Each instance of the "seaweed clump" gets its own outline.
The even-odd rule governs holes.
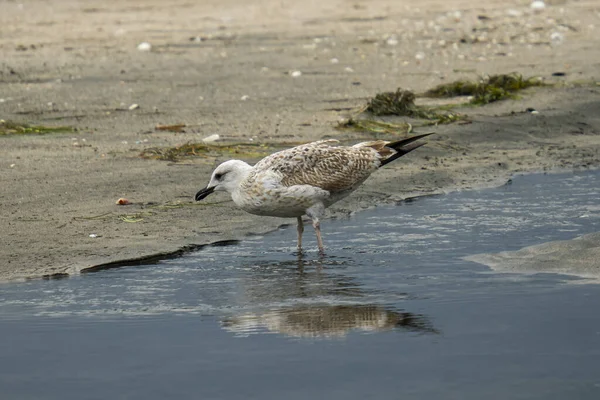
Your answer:
[[[367,111],[368,111],[377,116],[387,115],[414,116],[416,110],[414,101],[416,97],[414,93],[411,91],[399,88],[394,92],[385,92],[376,94],[367,104]]]
[[[514,98],[516,92],[534,86],[542,86],[545,84],[538,78],[525,78],[519,74],[514,73],[512,74],[506,74],[492,75],[477,82],[461,80],[439,85],[425,92],[424,96],[428,97],[445,98],[460,96],[473,96],[470,102],[471,104],[482,105],[509,98]]]
[[[51,127],[43,126],[36,126],[23,123],[19,123],[11,121],[0,120],[0,135],[34,134],[43,135],[41,134],[74,132],[76,129],[72,127],[66,126]]]
[[[368,102],[366,110],[377,116],[390,115],[405,116],[422,119],[435,120],[434,124],[449,123],[462,119],[462,115],[448,112],[439,112],[434,109],[416,105],[415,103],[416,95],[411,91],[399,88],[394,92],[384,92],[378,94]]]

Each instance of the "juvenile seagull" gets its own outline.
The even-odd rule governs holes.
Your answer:
[[[241,160],[229,160],[219,165],[214,171],[207,187],[196,193],[195,200],[199,201],[216,191],[225,191],[230,193],[235,204],[247,212],[258,215],[297,218],[298,250],[302,249],[302,235],[304,230],[302,216],[306,215],[311,219],[316,235],[319,251],[324,252],[320,229],[320,220],[326,208],[350,194],[371,175],[374,171],[426,143],[412,143],[432,133],[428,133],[393,142],[386,142],[381,140],[359,143],[353,146],[330,146],[338,140],[321,140],[274,153],[264,158],[253,167]]]

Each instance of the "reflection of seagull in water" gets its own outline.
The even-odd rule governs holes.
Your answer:
[[[350,330],[357,330],[365,332],[378,332],[396,329],[424,333],[438,333],[424,316],[407,312],[401,312],[390,310],[378,305],[306,305],[272,310],[260,314],[250,313],[228,318],[222,322],[224,329],[234,333],[245,335],[259,333],[263,329],[293,337],[332,338],[345,336]]]
[[[251,214],[281,217],[296,217],[298,222],[298,249],[301,250],[303,227],[302,216],[306,215],[311,218],[316,234],[319,250],[323,252],[319,221],[327,207],[347,196],[356,189],[376,170],[424,144],[413,142],[431,134],[422,134],[395,142],[375,141],[359,143],[353,146],[330,146],[338,140],[324,140],[306,144],[278,152],[264,158],[253,167],[240,160],[230,160],[223,163],[216,168],[207,187],[196,194],[195,198],[198,202],[215,191],[226,191],[230,193],[235,204]]]

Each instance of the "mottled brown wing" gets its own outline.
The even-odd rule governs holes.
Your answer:
[[[276,153],[259,162],[255,168],[268,168],[282,175],[282,184],[286,186],[301,185],[305,184],[315,186],[334,193],[352,189],[366,179],[380,164],[378,153],[371,147],[332,147],[322,142],[314,142]]]

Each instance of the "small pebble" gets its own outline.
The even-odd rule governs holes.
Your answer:
[[[354,70],[350,67],[345,67],[345,71],[348,72],[354,72]]]
[[[139,105],[134,103],[135,104],[131,104],[128,108],[130,110],[135,110],[139,108],[140,107]]]
[[[510,17],[521,17],[523,13],[521,11],[514,9],[509,9],[508,8],[507,13]]]
[[[398,45],[399,42],[395,37],[391,37],[387,39],[386,42],[387,45],[394,46]]]
[[[93,238],[97,238],[98,236],[98,235],[93,233],[88,235],[90,236],[88,237]]]
[[[142,51],[147,52],[151,50],[152,49],[152,45],[150,43],[146,42],[141,42],[143,43],[138,44],[137,49],[138,51]]]
[[[530,4],[530,8],[535,12],[539,12],[543,11],[546,7],[546,5],[544,1],[542,1],[536,0],[538,1],[534,1]]]
[[[205,143],[214,142],[220,139],[220,135],[218,134],[213,134],[211,135],[206,137],[201,140]]]
[[[119,198],[116,202],[117,205],[126,205],[130,204],[130,201],[128,199],[124,198]]]
[[[240,99],[240,100],[245,101],[249,99],[251,97],[247,95],[243,95]]]
[[[302,72],[300,71],[294,71],[289,74],[293,77],[300,77],[302,74]]]
[[[17,165],[13,163],[14,164],[10,164],[10,168],[13,168]]]
[[[331,58],[330,61],[330,63],[335,64],[339,63],[339,60],[336,58]]]
[[[550,39],[553,44],[561,44],[564,40],[564,36],[562,33],[555,31],[550,35]]]
[[[419,61],[423,60],[424,58],[425,60],[425,53],[421,52],[418,52],[415,56],[415,58]]]

